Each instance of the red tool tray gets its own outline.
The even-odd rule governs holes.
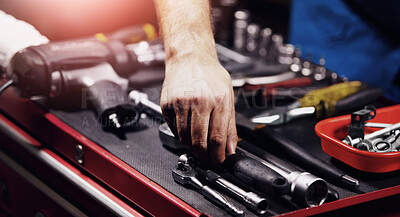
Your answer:
[[[315,127],[315,132],[321,139],[322,148],[326,153],[335,158],[357,169],[368,172],[380,173],[394,171],[400,169],[400,152],[377,153],[360,150],[343,143],[342,140],[348,135],[348,126],[351,122],[351,115],[340,116],[320,121]],[[400,122],[400,105],[393,106],[377,109],[375,117],[368,122],[385,123],[392,124]],[[365,127],[365,133],[367,134],[380,129]]]

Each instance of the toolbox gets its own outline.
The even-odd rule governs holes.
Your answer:
[[[158,136],[158,123],[151,121],[147,118],[141,119],[139,126],[121,137],[109,132],[105,132],[97,121],[93,112],[89,110],[64,110],[53,108],[17,97],[12,87],[0,96],[1,123],[13,129],[17,129],[37,141],[56,155],[61,160],[66,161],[98,185],[103,187],[118,199],[130,207],[125,209],[131,216],[227,216],[228,214],[195,191],[183,187],[175,182],[172,177],[171,170],[176,163],[180,154],[163,146]],[[297,206],[287,198],[276,198],[264,195],[270,202],[269,211],[262,216],[307,216],[326,213],[340,210],[370,201],[374,202],[381,198],[388,198],[392,201],[398,201],[400,190],[400,170],[382,174],[368,173],[357,170],[325,154],[321,148],[319,139],[314,132],[315,120],[311,118],[295,120],[290,124],[276,127],[277,131],[283,133],[316,156],[329,164],[342,170],[360,180],[360,189],[354,192],[335,186],[331,186],[340,193],[341,199],[318,206],[306,208]],[[14,156],[18,156],[22,153],[15,147],[19,145],[7,143],[7,134],[3,133],[0,139],[1,149]],[[150,95],[153,101],[157,102],[161,85],[157,84],[141,89]],[[256,214],[247,209],[244,205],[230,197],[225,195],[230,201],[246,212],[245,216],[256,216]],[[358,208],[358,213],[369,212],[364,208]],[[88,215],[99,216],[86,209]],[[248,110],[238,111],[244,114],[251,112]],[[398,213],[400,211],[391,207],[391,211]],[[342,138],[344,133],[337,138]]]

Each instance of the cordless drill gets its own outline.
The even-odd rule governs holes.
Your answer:
[[[82,106],[86,107],[85,98],[95,110],[99,121],[106,130],[116,130],[130,126],[140,118],[141,109],[127,100],[126,91],[128,84],[127,76],[144,66],[158,64],[162,64],[164,60],[162,44],[158,41],[148,42],[143,41],[136,44],[125,44],[128,37],[132,38],[143,35],[143,30],[133,27],[133,29],[126,29],[108,37],[101,35],[74,40],[54,42],[30,47],[16,53],[11,60],[8,70],[8,77],[13,80],[18,94],[26,98],[38,97],[52,100],[56,99],[66,101],[82,97]],[[136,34],[126,34],[132,32]]]

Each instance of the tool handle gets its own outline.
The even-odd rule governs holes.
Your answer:
[[[207,186],[204,186],[201,191],[202,195],[204,195],[204,197],[216,204],[224,208],[230,215],[235,216],[243,216],[243,211],[239,209],[227,201],[222,195],[211,188]]]
[[[264,144],[276,150],[283,154],[294,163],[312,173],[318,175],[332,183],[349,188],[349,189],[354,190],[358,188],[359,183],[352,183],[344,182],[342,177],[346,175],[343,172],[329,165],[315,157],[310,154],[296,143],[286,138],[282,135],[272,128],[263,127],[256,130],[256,135],[258,136],[258,140],[263,141],[268,141],[268,144]],[[241,125],[237,125],[239,135],[246,139],[246,134],[248,134],[251,130]]]
[[[274,128],[264,127],[257,130],[257,133],[264,141],[268,141],[268,145],[273,147],[286,155],[286,157],[290,159],[302,168],[306,169],[310,172],[318,175],[336,184],[347,187],[354,190],[354,189],[358,188],[358,180],[357,184],[353,184],[345,182],[342,180],[345,173],[327,164],[316,157],[310,154],[296,143],[286,138],[275,130]]]
[[[286,179],[282,176],[273,170],[267,167],[258,161],[240,154],[233,154],[228,156],[224,163],[225,168],[233,175],[244,183],[254,188],[255,189],[267,194],[280,195],[289,193],[289,185]]]
[[[125,93],[121,87],[117,84],[113,82],[109,81],[100,81],[90,86],[88,89],[90,95],[90,99],[94,109],[95,109],[98,116],[100,122],[102,123],[103,127],[112,129],[116,127],[112,120],[110,119],[110,115],[115,114],[117,119],[120,123],[121,127],[125,127],[130,126],[138,121],[140,117],[140,109],[132,104],[126,101]]]
[[[373,102],[383,96],[384,91],[380,88],[374,87],[370,88],[368,88],[364,90],[362,90],[348,97],[337,102],[336,103],[335,108],[336,106],[336,113],[339,113],[361,108],[370,103]]]
[[[316,107],[316,113],[317,118],[326,117],[332,116],[335,112],[335,106],[336,102],[341,100],[359,91],[362,87],[362,83],[358,81],[354,81],[352,82],[348,82],[331,85],[331,86],[315,90],[310,92],[300,99],[301,107]]]

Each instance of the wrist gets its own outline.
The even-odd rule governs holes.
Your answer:
[[[164,44],[166,56],[166,65],[182,61],[202,61],[200,62],[217,61],[218,63],[217,51],[216,53],[215,42],[212,36],[208,36],[208,34],[202,35],[190,33],[185,33],[185,35],[175,36],[177,37],[171,37],[175,40],[171,41],[165,41]]]

